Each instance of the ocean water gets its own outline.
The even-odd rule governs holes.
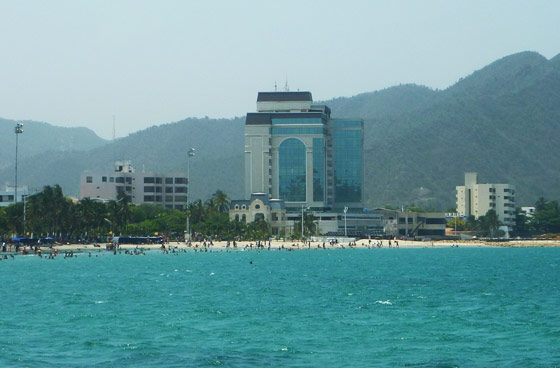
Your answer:
[[[143,256],[115,255],[107,252],[91,257],[80,253],[77,258],[48,260],[33,256],[21,256],[0,262],[0,366],[45,367],[258,367],[560,367],[560,248],[518,249],[490,248],[394,249],[365,249],[281,251],[163,254],[154,250]]]

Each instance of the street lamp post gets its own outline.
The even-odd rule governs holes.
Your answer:
[[[24,130],[23,129],[23,124],[21,123],[17,123],[15,127],[16,141],[15,163],[15,186],[14,199],[14,203],[17,204],[17,196],[18,176],[18,140],[19,134],[22,134]]]
[[[344,227],[345,237],[347,237],[347,215],[348,207],[344,207]]]
[[[192,239],[191,238],[190,225],[190,215],[189,211],[190,193],[191,186],[190,185],[190,157],[194,157],[195,155],[195,149],[191,147],[188,151],[187,156],[187,199],[186,203],[187,217],[187,232],[188,240]]]

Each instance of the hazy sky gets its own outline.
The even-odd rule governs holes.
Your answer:
[[[44,121],[61,126],[87,126],[104,138],[112,137],[112,116],[116,114],[117,136],[123,136],[153,125],[181,120],[187,117],[235,117],[254,110],[257,91],[273,91],[275,81],[282,89],[287,79],[291,90],[310,90],[316,101],[374,91],[402,83],[415,83],[442,89],[474,71],[503,56],[527,50],[537,51],[549,59],[560,52],[560,1],[497,1],[493,0],[437,1],[287,1],[141,1],[137,0],[83,1],[6,1],[0,0],[0,118]]]

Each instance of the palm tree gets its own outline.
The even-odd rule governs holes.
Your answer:
[[[229,199],[227,195],[222,191],[218,190],[213,194],[212,198],[216,209],[221,213],[227,213],[229,210]]]
[[[126,232],[127,227],[130,220],[130,204],[131,200],[130,196],[126,195],[126,194],[122,192],[118,194],[117,199],[118,207],[119,221],[122,225],[125,232]]]

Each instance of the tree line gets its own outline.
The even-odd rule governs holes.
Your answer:
[[[261,240],[270,238],[270,226],[263,218],[251,223],[230,220],[228,212],[230,200],[224,192],[218,190],[206,201],[198,200],[190,203],[185,210],[169,209],[152,204],[132,205],[129,196],[122,193],[118,195],[116,200],[104,202],[86,198],[76,201],[64,196],[60,185],[45,186],[41,192],[27,196],[25,201],[0,208],[0,236],[5,241],[10,240],[12,236],[40,238],[49,236],[63,242],[94,241],[104,242],[113,235],[141,236],[152,235],[165,235],[172,239],[183,240],[185,233],[188,215],[192,234],[204,238],[231,240]]]

